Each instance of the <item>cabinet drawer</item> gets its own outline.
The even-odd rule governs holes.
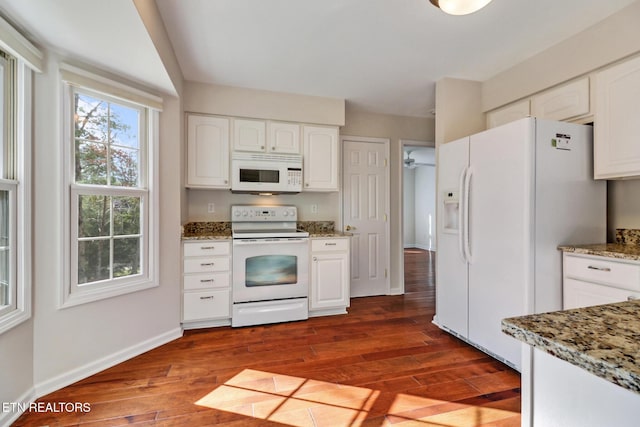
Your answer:
[[[564,275],[569,277],[616,287],[626,289],[640,291],[640,265],[613,261],[603,258],[590,258],[565,255],[564,266]]]
[[[228,288],[230,285],[230,275],[227,271],[223,273],[199,274],[185,275],[183,279],[183,284],[184,290],[195,290],[209,288]]]
[[[569,309],[620,302],[640,298],[640,292],[630,291],[609,286],[596,284],[572,279],[565,279],[563,285],[563,309]]]
[[[338,239],[311,239],[311,251],[314,252],[339,251],[347,251],[349,248],[349,238],[342,238]]]
[[[200,242],[194,242],[184,243],[183,256],[186,257],[200,256],[215,255],[230,255],[230,242],[226,241],[202,241]]]
[[[230,317],[230,294],[229,290],[221,290],[217,291],[187,292],[183,293],[183,321],[202,320],[216,318],[226,318]]]
[[[196,273],[229,271],[230,267],[230,257],[203,257],[201,258],[188,258],[184,259],[184,273]]]

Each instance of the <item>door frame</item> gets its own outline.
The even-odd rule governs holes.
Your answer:
[[[399,189],[401,197],[401,202],[399,207],[400,215],[399,221],[400,227],[402,246],[401,244],[402,254],[402,262],[399,263],[400,272],[401,288],[403,294],[405,289],[404,282],[405,278],[404,263],[404,185],[405,187],[404,178],[404,153],[405,147],[411,147],[436,148],[435,142],[422,140],[400,139],[400,160]],[[436,182],[437,180],[437,149],[436,151],[435,157],[436,177]],[[437,182],[435,183],[436,198],[437,196]],[[436,204],[436,222],[437,220],[437,202]]]
[[[385,184],[387,189],[384,202],[384,208],[387,219],[385,223],[386,251],[387,274],[385,278],[386,295],[391,295],[391,279],[392,275],[391,268],[391,244],[390,225],[391,221],[390,208],[390,193],[391,189],[390,184],[390,138],[366,137],[358,136],[340,135],[340,170],[341,180],[339,188],[339,195],[341,203],[339,203],[340,229],[343,230],[344,226],[344,187],[345,183],[344,176],[344,151],[345,141],[363,142],[383,145],[386,164],[385,171],[386,169]],[[403,278],[402,288],[404,291],[404,280]]]

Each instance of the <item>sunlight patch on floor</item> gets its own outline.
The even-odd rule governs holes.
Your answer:
[[[397,394],[391,399],[381,399],[381,392],[376,390],[254,370],[246,369],[196,402],[198,405],[242,415],[258,419],[267,420],[297,427],[346,426],[356,427],[363,425],[366,419],[385,417],[382,426],[406,426],[415,425],[423,427],[472,427],[512,418],[519,423],[519,414],[505,410],[467,405],[405,394]]]

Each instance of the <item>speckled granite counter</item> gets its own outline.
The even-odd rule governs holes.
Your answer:
[[[612,304],[504,319],[502,323],[502,331],[532,346],[629,390],[640,394],[640,300]]]
[[[231,222],[188,222],[182,226],[182,240],[201,240],[224,239],[231,239]]]
[[[562,245],[557,248],[563,251],[580,254],[600,256],[625,260],[640,261],[640,230],[636,229],[616,229],[616,243],[609,243],[582,245]]]
[[[188,222],[183,225],[181,235],[183,240],[199,240],[222,239],[230,239],[232,235],[231,232],[231,222]],[[309,232],[311,238],[321,238],[344,237],[351,236],[351,233],[336,231],[335,226],[333,221],[299,221],[296,228]]]

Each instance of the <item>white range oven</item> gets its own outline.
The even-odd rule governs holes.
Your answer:
[[[232,294],[233,298],[232,326],[243,326],[308,319],[309,267],[309,233],[296,229],[297,211],[296,206],[232,206],[232,234],[233,240],[232,265]]]

